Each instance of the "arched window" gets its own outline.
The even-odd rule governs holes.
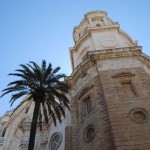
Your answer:
[[[62,137],[61,133],[57,133],[59,132],[55,133],[54,133],[51,138],[50,143],[50,149],[53,150],[57,150],[59,147],[62,141]]]
[[[93,127],[92,127],[88,129],[87,132],[87,139],[92,139],[94,136],[95,132]]]
[[[91,124],[89,125],[85,128],[83,135],[85,136],[83,137],[86,142],[91,142],[94,138],[96,134],[94,125],[93,124]]]

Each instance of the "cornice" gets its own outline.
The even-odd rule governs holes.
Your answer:
[[[143,53],[142,52],[142,47],[140,46],[136,46],[134,47],[126,47],[122,48],[108,49],[102,50],[88,51],[87,54],[87,59],[81,62],[73,71],[71,75],[71,76],[67,79],[76,81],[79,76],[82,75],[85,70],[94,64],[94,62],[98,61],[99,60],[113,59],[126,57],[130,58],[128,57],[135,57],[141,61],[149,66],[150,66],[150,57]]]
[[[111,76],[113,77],[111,78],[116,78],[129,77],[135,76],[136,75],[130,72],[121,72],[120,74],[120,72]]]
[[[135,56],[139,56],[141,54],[142,48],[141,46],[136,46],[132,47],[125,47],[121,48],[107,49],[102,50],[88,51],[88,55],[94,59],[108,59],[121,57],[125,57],[130,56],[130,57]]]

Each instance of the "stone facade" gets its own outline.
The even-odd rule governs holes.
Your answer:
[[[66,80],[71,88],[68,96],[70,100],[71,113],[66,110],[66,117],[60,125],[59,122],[56,128],[50,119],[49,125],[43,125],[43,129],[41,133],[38,126],[37,130],[35,150],[106,150],[150,150],[150,120],[149,116],[150,112],[150,58],[142,52],[142,48],[126,33],[120,29],[119,24],[107,17],[107,13],[102,11],[95,11],[85,14],[84,18],[78,26],[74,27],[73,35],[75,44],[74,47],[70,48],[70,53],[73,72]],[[31,123],[32,112],[34,105],[26,101],[21,107],[14,112],[13,110],[8,112],[2,117],[0,119],[0,150],[27,150],[29,132]]]

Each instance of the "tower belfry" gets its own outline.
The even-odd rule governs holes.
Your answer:
[[[137,46],[137,43],[131,39],[131,38],[128,34],[121,30],[119,24],[115,22],[114,22],[109,18],[107,17],[107,13],[103,11],[93,11],[86,14],[85,14],[84,18],[80,23],[79,25],[74,27],[73,33],[73,37],[75,44],[76,45],[72,48],[70,48],[70,52],[72,64],[72,68],[74,69],[83,61],[84,57],[86,57],[87,52],[89,52],[97,50],[102,50],[127,47],[132,47]]]

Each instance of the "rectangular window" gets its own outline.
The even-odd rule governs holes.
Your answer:
[[[85,100],[84,100],[85,114],[86,115],[88,115],[92,110],[92,105],[90,97],[89,97]]]
[[[122,82],[122,87],[127,98],[128,97],[135,97],[136,95],[136,93],[131,82],[124,82],[123,84]]]

